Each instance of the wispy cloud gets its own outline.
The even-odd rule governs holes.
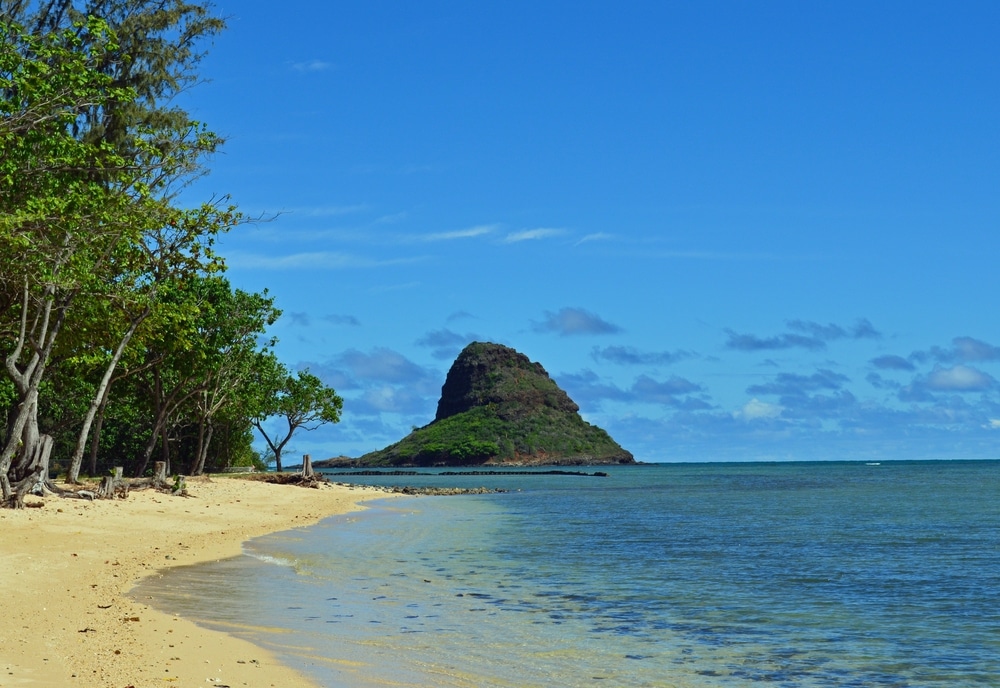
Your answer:
[[[230,268],[265,270],[322,269],[343,269],[376,268],[415,263],[425,259],[421,257],[410,257],[382,260],[338,252],[318,251],[320,252],[305,252],[281,256],[234,252],[227,255],[226,262]]]
[[[648,376],[642,375],[637,378],[631,387],[631,394],[635,400],[641,402],[683,407],[689,410],[707,409],[711,406],[702,400],[692,398],[680,399],[681,396],[704,391],[702,386],[679,376],[674,376],[663,382],[658,381]]]
[[[352,391],[347,404],[350,413],[367,417],[376,417],[383,413],[410,415],[427,415],[433,412],[434,403],[442,381],[437,371],[419,365],[397,351],[382,346],[367,350],[349,349],[338,354],[324,364],[307,364],[318,375],[339,389]]]
[[[360,320],[354,316],[348,315],[330,314],[323,316],[323,320],[335,325],[346,325],[354,327],[360,326]]]
[[[313,59],[311,60],[295,62],[290,62],[291,68],[296,71],[303,72],[318,72],[332,70],[335,66],[333,63],[319,59]]]
[[[928,375],[916,377],[910,384],[900,387],[897,394],[899,400],[912,403],[938,403],[938,394],[971,393],[981,393],[998,390],[998,381],[990,375],[976,368],[960,364],[950,367],[937,366]]]
[[[823,324],[810,321],[796,320],[787,321],[786,326],[792,331],[769,337],[761,337],[751,334],[743,334],[726,329],[727,337],[726,348],[741,351],[777,350],[795,348],[803,348],[809,350],[818,350],[826,348],[828,342],[843,339],[876,339],[882,336],[867,319],[859,319],[852,327],[845,327],[831,323]]]
[[[942,363],[963,362],[980,362],[1000,360],[1000,348],[989,343],[967,336],[963,336],[952,339],[952,346],[947,348],[936,346],[932,347],[929,352],[914,352],[910,357],[921,362],[931,359]]]
[[[798,347],[812,350],[823,349],[827,345],[824,341],[803,335],[788,333],[776,336],[766,337],[761,337],[751,334],[742,334],[726,329],[728,338],[725,346],[729,349],[744,351],[757,351],[786,349]]]
[[[377,416],[383,413],[391,413],[412,416],[422,414],[428,414],[433,407],[431,401],[425,396],[405,387],[398,387],[390,385],[379,385],[365,390],[360,398],[352,399],[350,407],[352,412],[365,416]]]
[[[607,334],[622,332],[621,328],[604,320],[600,316],[580,308],[566,307],[554,313],[546,311],[543,320],[532,324],[532,328],[535,332],[544,333],[554,333],[561,336]]]
[[[424,242],[436,242],[472,238],[483,236],[495,232],[497,225],[479,225],[465,229],[419,235],[413,237],[414,240]]]
[[[503,240],[503,243],[517,243],[527,241],[546,239],[565,234],[565,230],[553,228],[538,228],[509,233]]]
[[[573,400],[591,409],[595,409],[605,400],[633,403],[651,404],[689,411],[700,411],[713,408],[704,398],[704,389],[701,385],[681,377],[674,376],[664,381],[659,381],[649,376],[642,375],[635,379],[629,389],[623,389],[615,384],[603,381],[592,371],[586,370],[580,373],[559,375],[557,381],[569,394]]]
[[[599,241],[606,241],[614,239],[614,235],[607,233],[600,232],[596,233],[587,234],[576,242],[577,246],[587,243]]]
[[[468,312],[463,310],[464,311],[458,311],[451,314],[447,317],[446,321],[450,323],[462,320],[472,319],[476,319],[476,316]]]
[[[349,372],[352,377],[359,380],[401,384],[413,384],[427,380],[431,374],[428,370],[413,362],[399,352],[383,347],[376,347],[367,352],[354,349],[347,350],[335,357],[334,362]]]
[[[937,368],[926,377],[926,384],[929,389],[938,391],[979,392],[995,388],[997,383],[991,376],[975,368],[963,365],[957,365],[950,368]]]
[[[667,365],[696,356],[692,352],[682,351],[644,352],[631,347],[617,346],[611,346],[603,348],[597,347],[592,348],[591,357],[597,361],[605,361],[625,365]]]
[[[912,371],[916,369],[915,365],[907,359],[897,355],[883,355],[871,360],[871,364],[878,369],[887,370],[893,370]]]
[[[429,332],[414,342],[418,346],[432,349],[431,354],[434,358],[444,360],[453,359],[468,343],[481,339],[478,335],[470,333],[466,334],[460,334],[448,329],[442,329]]]
[[[290,320],[292,325],[303,327],[307,327],[311,324],[311,320],[309,314],[304,312],[288,312],[283,315]]]
[[[773,381],[760,385],[753,385],[747,388],[747,393],[753,395],[803,396],[809,393],[821,390],[837,390],[850,381],[848,377],[826,369],[822,369],[810,376],[788,373],[779,373]]]

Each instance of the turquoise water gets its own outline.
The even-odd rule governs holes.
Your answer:
[[[609,477],[543,476],[442,477],[431,469],[420,476],[381,479],[403,484],[475,484],[512,489],[507,494],[391,499],[366,512],[329,519],[314,527],[268,536],[246,544],[246,557],[174,571],[144,585],[138,594],[155,596],[156,605],[244,637],[278,652],[287,662],[313,674],[322,686],[989,686],[1000,685],[1000,462],[886,462],[882,463],[678,464],[608,468]]]

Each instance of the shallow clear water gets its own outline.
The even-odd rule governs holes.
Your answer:
[[[453,478],[431,475],[382,479],[409,484],[456,484],[456,480],[512,489],[508,494],[390,500],[366,512],[329,519],[315,526],[248,542],[245,557],[171,572],[142,586],[138,594],[155,596],[156,605],[272,648],[326,686],[728,686],[758,684],[781,686],[988,686],[1000,684],[1000,462],[885,463],[679,464],[609,468],[607,478],[564,476],[484,476]]]

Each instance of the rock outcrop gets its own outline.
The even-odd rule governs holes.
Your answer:
[[[549,376],[542,366],[511,348],[497,344],[476,342],[466,346],[452,366],[443,386],[435,420],[385,449],[368,454],[350,464],[367,466],[548,465],[597,465],[635,463],[632,454],[621,447],[602,429],[585,422],[579,415],[579,408]]]

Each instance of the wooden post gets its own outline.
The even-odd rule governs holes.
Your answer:
[[[302,474],[303,478],[310,478],[314,477],[314,472],[312,467],[311,458],[310,454],[306,454],[303,458]]]

